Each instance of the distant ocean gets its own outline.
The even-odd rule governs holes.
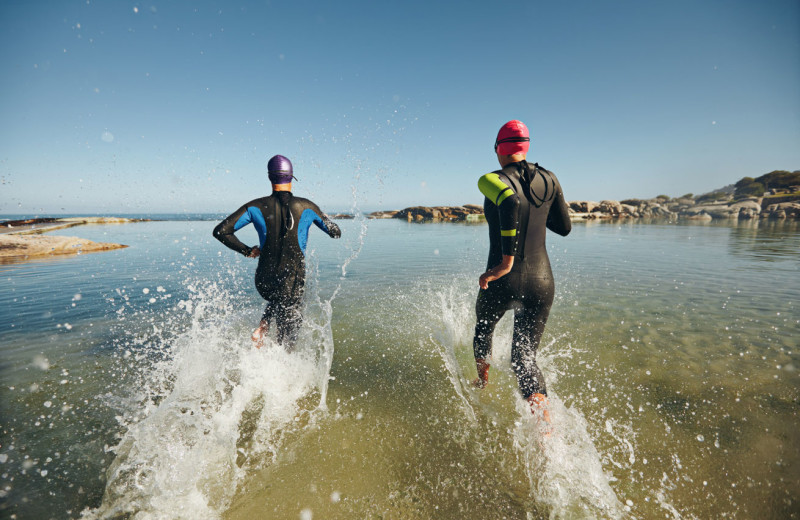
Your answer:
[[[472,335],[477,279],[485,266],[488,243],[486,224],[411,224],[396,220],[343,220],[343,239],[333,241],[317,230],[310,231],[306,317],[297,351],[290,354],[271,344],[257,351],[248,338],[264,307],[252,284],[255,262],[227,250],[210,235],[218,215],[147,215],[156,222],[83,226],[50,233],[130,245],[125,249],[0,266],[0,518],[226,518],[345,518],[559,518],[780,519],[800,517],[800,227],[797,222],[765,221],[686,223],[578,222],[569,237],[547,237],[556,283],[556,298],[538,357],[551,393],[552,432],[548,437],[525,409],[509,366],[511,319],[503,318],[496,335],[490,386],[473,391]],[[255,243],[254,231],[241,230],[244,242]]]

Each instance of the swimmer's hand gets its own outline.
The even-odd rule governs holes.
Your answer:
[[[258,246],[254,246],[251,250],[249,254],[247,256],[250,258],[258,258],[260,255],[260,249]]]
[[[487,289],[489,283],[503,277],[511,271],[514,263],[514,255],[503,255],[502,262],[498,265],[487,271],[480,276],[479,281],[480,289]]]

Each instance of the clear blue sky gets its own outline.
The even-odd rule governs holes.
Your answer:
[[[295,193],[316,200],[325,210],[396,209],[412,205],[481,203],[476,178],[497,168],[492,146],[498,128],[509,119],[523,119],[533,133],[530,158],[558,174],[568,200],[596,200],[701,193],[777,169],[800,170],[800,3],[796,1],[571,1],[489,2],[376,1],[146,2],[79,0],[37,1],[1,0],[0,15],[0,214],[177,212],[231,212],[241,204],[269,192],[265,162],[278,152],[293,159],[297,178]]]

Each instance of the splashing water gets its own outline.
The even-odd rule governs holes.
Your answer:
[[[620,502],[610,485],[612,478],[603,471],[602,458],[593,443],[584,417],[574,408],[566,408],[552,389],[557,380],[557,375],[550,381],[549,406],[552,423],[548,424],[532,414],[529,405],[516,393],[515,410],[517,418],[508,433],[527,476],[531,495],[537,506],[547,508],[550,518],[624,518],[627,510]],[[485,412],[494,417],[500,415],[496,404],[490,404],[476,413],[474,389],[468,387],[469,382],[455,352],[456,346],[469,344],[475,317],[467,293],[451,286],[436,293],[441,319],[438,330],[431,336],[447,369],[449,379],[461,403],[461,407],[473,428],[481,428],[477,414]],[[511,339],[511,320],[507,317],[501,321],[495,334],[493,371],[511,372],[508,345]],[[546,373],[552,361],[546,353],[556,349],[557,337],[549,344],[540,346],[539,362]]]
[[[247,470],[270,464],[278,454],[286,431],[315,419],[306,399],[327,380],[326,343],[333,344],[329,334],[319,354],[319,335],[330,331],[330,325],[313,321],[302,333],[296,350],[290,354],[269,339],[260,350],[254,349],[244,319],[233,312],[233,296],[208,283],[178,306],[190,315],[191,321],[186,331],[161,346],[164,359],[157,359],[142,370],[142,388],[132,401],[129,416],[117,418],[127,430],[114,450],[116,457],[107,474],[107,483],[102,505],[94,511],[84,511],[84,518],[105,518],[131,514],[135,518],[218,518],[225,510]],[[330,317],[330,305],[320,313]]]
[[[589,435],[586,420],[574,407],[566,408],[554,391],[550,390],[548,396],[551,424],[546,423],[530,412],[530,405],[520,398],[515,405],[520,416],[513,434],[514,447],[523,461],[532,491],[537,501],[548,507],[551,519],[566,519],[625,518],[624,508],[610,485],[610,478],[603,470],[600,456]]]

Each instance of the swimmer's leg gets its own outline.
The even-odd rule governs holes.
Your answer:
[[[269,329],[269,322],[274,312],[274,306],[271,301],[267,301],[265,309],[258,327],[253,332],[251,337],[257,349],[263,347],[264,340],[267,336]]]
[[[299,335],[299,331],[303,321],[302,306],[302,302],[296,301],[282,307],[276,316],[277,334],[277,341],[289,352],[293,350]]]
[[[492,338],[494,330],[498,322],[503,315],[506,309],[490,294],[490,290],[480,290],[476,304],[476,313],[477,317],[473,343],[473,350],[478,377],[471,383],[478,388],[484,388],[488,383],[488,374],[492,349]]]
[[[536,362],[536,354],[549,314],[551,299],[544,301],[539,300],[535,306],[519,309],[515,312],[512,351],[512,367],[517,377],[522,396],[532,405],[532,411],[535,411],[534,407],[541,408],[546,402],[547,391],[544,377]]]
[[[291,352],[295,346],[303,320],[304,272],[297,272],[292,275],[285,278],[282,286],[276,314],[277,338],[279,343],[283,345],[287,352]]]

